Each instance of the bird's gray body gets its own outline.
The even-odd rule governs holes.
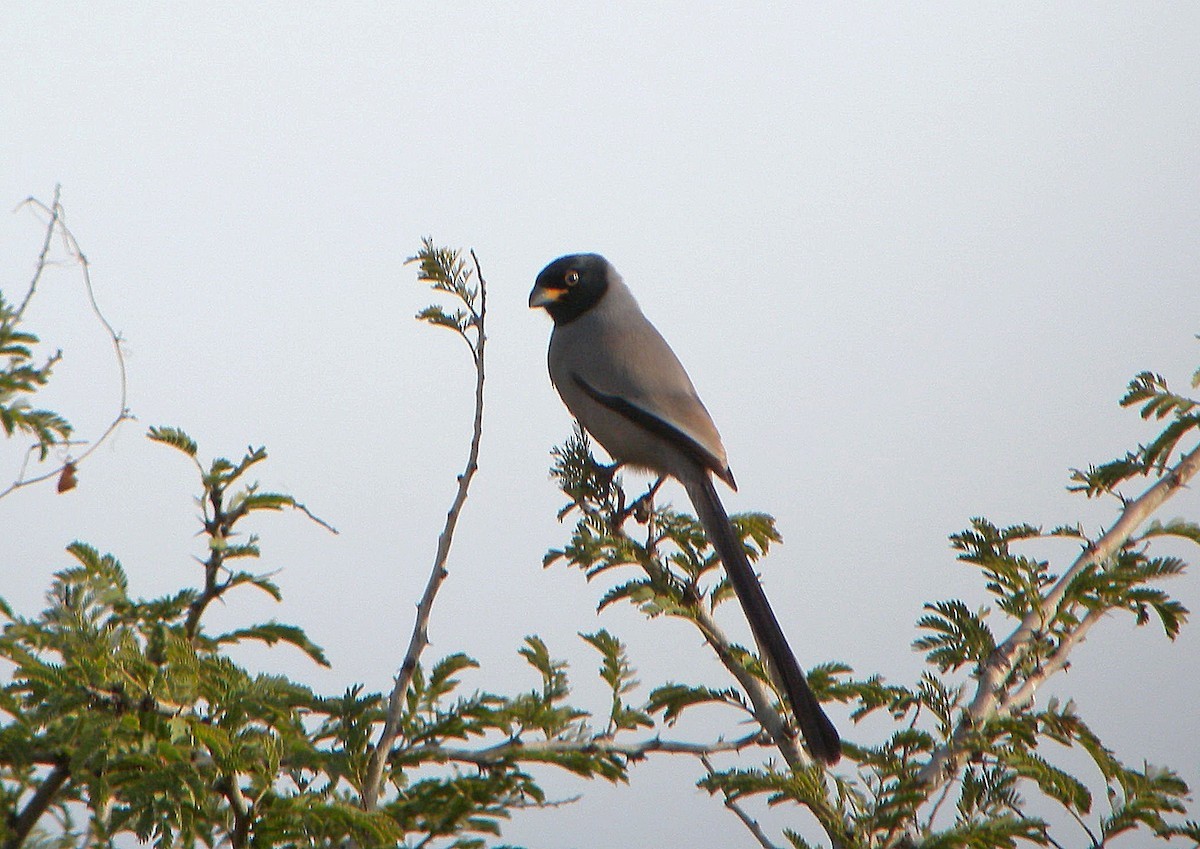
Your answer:
[[[569,323],[555,326],[550,342],[548,358],[550,376],[565,404],[585,428],[618,462],[685,480],[709,470],[733,483],[721,437],[678,358],[655,327],[646,319],[630,290],[610,265],[607,292],[596,306]],[[689,436],[702,451],[683,453],[674,442],[634,422],[594,398],[584,386],[597,393],[618,397]]]

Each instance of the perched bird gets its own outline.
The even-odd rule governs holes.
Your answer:
[[[737,489],[719,433],[677,356],[643,313],[614,266],[597,254],[576,254],[556,259],[539,273],[529,299],[530,308],[544,307],[554,322],[548,356],[550,377],[568,410],[617,463],[676,478],[684,486],[713,547],[722,560],[757,641],[787,697],[812,756],[830,765],[837,762],[842,751],[839,735],[812,692],[748,560],[742,544],[716,492],[711,474]]]

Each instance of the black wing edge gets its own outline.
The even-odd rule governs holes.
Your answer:
[[[688,456],[694,459],[704,468],[712,470],[719,476],[732,482],[732,475],[711,452],[706,449],[696,440],[675,426],[618,395],[607,394],[596,389],[576,373],[572,371],[571,379],[579,388],[593,400],[643,428],[665,439]]]

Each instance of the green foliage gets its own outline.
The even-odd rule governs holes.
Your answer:
[[[661,713],[665,724],[673,725],[688,708],[702,704],[722,704],[735,706],[749,712],[749,707],[745,698],[737,688],[731,687],[722,689],[673,683],[669,683],[654,689],[648,701],[647,710],[651,713]]]
[[[605,729],[592,730],[589,713],[571,705],[566,667],[537,636],[528,637],[521,651],[538,683],[512,696],[463,689],[462,678],[478,666],[467,654],[454,653],[426,668],[418,663],[401,700],[398,735],[382,759],[385,785],[380,797],[370,773],[389,700],[356,684],[337,697],[322,696],[282,676],[251,672],[228,654],[241,643],[288,644],[324,666],[326,655],[299,627],[274,620],[213,632],[206,626],[209,606],[245,586],[282,599],[272,574],[238,566],[262,557],[258,536],[246,526],[264,512],[298,511],[330,531],[334,530],[289,494],[267,490],[251,479],[268,457],[264,448],[249,447],[241,457],[200,462],[198,443],[178,427],[153,427],[147,436],[185,456],[197,468],[204,551],[197,584],[157,598],[137,598],[118,559],[79,542],[68,547],[74,563],[57,573],[40,616],[21,616],[0,598],[0,614],[8,621],[0,638],[0,656],[12,672],[0,691],[0,846],[110,846],[129,835],[157,846],[230,845],[234,847],[427,846],[477,847],[490,843],[513,808],[535,807],[548,802],[529,765],[550,765],[582,777],[621,781],[644,747],[617,743],[615,734],[653,724],[643,710],[627,701],[637,685],[622,643],[602,630],[584,637],[601,655],[600,675],[613,692]],[[458,255],[427,240],[418,256],[421,280],[461,301],[466,310],[427,309],[419,318],[455,330],[466,340],[482,374],[484,289]],[[31,337],[16,330],[16,317],[3,306],[3,353],[10,357],[5,387],[28,394],[44,383],[57,357],[40,369],[29,366]],[[3,395],[6,430],[42,428],[43,448],[70,430],[34,413],[11,393]]]
[[[179,428],[172,427],[156,426],[149,429],[148,438],[157,442],[174,447],[189,457],[195,458],[198,452],[198,447],[195,441]]]
[[[716,618],[732,591],[697,519],[654,500],[655,490],[630,500],[615,470],[598,465],[582,432],[556,450],[552,473],[568,500],[558,517],[575,519],[567,544],[545,556],[546,567],[564,563],[601,585],[598,608],[626,602],[650,618],[668,616],[693,624],[734,679],[717,685],[675,681],[654,685],[645,701],[623,642],[605,629],[579,635],[596,652],[609,703],[599,719],[572,703],[568,668],[536,634],[519,648],[532,684],[508,696],[465,686],[479,665],[462,651],[415,668],[407,689],[397,693],[399,733],[382,758],[384,789],[374,807],[364,799],[390,698],[357,684],[328,697],[284,677],[244,669],[229,652],[241,643],[287,644],[321,665],[329,661],[301,628],[274,620],[211,633],[205,616],[210,604],[245,586],[281,599],[273,574],[241,567],[262,557],[258,536],[246,527],[263,513],[294,510],[333,531],[291,495],[261,488],[251,477],[268,458],[263,448],[201,464],[197,442],[178,428],[158,427],[148,437],[185,455],[197,468],[204,549],[196,584],[149,600],[136,596],[120,561],[80,541],[72,544],[37,616],[21,615],[0,598],[0,659],[11,672],[0,690],[0,846],[108,846],[133,836],[154,846],[313,847],[349,846],[480,847],[493,844],[513,810],[552,804],[536,776],[544,764],[586,779],[626,781],[631,765],[654,750],[697,757],[705,772],[697,783],[757,829],[740,805],[755,799],[804,813],[781,838],[794,847],[814,846],[798,827],[818,825],[828,845],[847,848],[1105,845],[1122,835],[1200,842],[1200,824],[1185,818],[1190,790],[1178,774],[1159,766],[1128,767],[1086,724],[1070,702],[1037,704],[1038,688],[1060,669],[1091,627],[1113,612],[1128,612],[1138,626],[1154,620],[1174,639],[1189,613],[1160,586],[1187,566],[1176,554],[1157,551],[1161,541],[1200,543],[1200,525],[1184,520],[1138,522],[1114,545],[1075,526],[1000,525],[979,517],[950,540],[961,562],[980,573],[987,601],[932,600],[917,623],[928,667],[913,684],[894,683],[831,661],[808,671],[815,694],[846,706],[854,722],[840,770],[808,763],[775,730],[787,717],[755,652],[727,641]],[[1163,428],[1155,438],[1115,460],[1074,473],[1072,489],[1137,505],[1125,488],[1143,476],[1177,487],[1186,485],[1184,439],[1196,437],[1200,403],[1171,391],[1163,377],[1143,371],[1121,401]],[[7,434],[33,433],[42,451],[70,436],[69,424],[27,403],[58,359],[32,364],[34,337],[17,328],[20,317],[0,301],[0,418]],[[484,284],[458,253],[425,241],[416,257],[420,279],[462,306],[425,308],[417,319],[452,330],[467,342],[482,376]],[[628,740],[628,734],[676,724],[695,707],[730,712],[741,737],[705,741]],[[749,558],[755,562],[781,540],[770,515],[749,512],[733,519]],[[1079,559],[1063,570],[1043,555],[1046,539],[1076,541]],[[1065,748],[1085,753],[1091,771],[1067,770],[1058,756]],[[1082,832],[1059,836],[1047,805]],[[716,768],[709,756],[737,759]]]
[[[466,341],[476,361],[482,356],[479,330],[482,325],[486,304],[486,290],[475,278],[477,269],[470,269],[459,251],[437,246],[431,238],[424,238],[420,251],[406,262],[419,264],[418,281],[429,284],[434,291],[448,294],[464,305],[449,311],[441,305],[434,304],[426,307],[417,313],[416,318],[433,326],[449,328]]]
[[[280,597],[269,576],[230,568],[230,560],[260,557],[256,536],[243,536],[243,524],[259,512],[302,507],[289,495],[263,491],[245,476],[267,458],[263,448],[251,448],[237,461],[217,458],[199,471],[207,559],[200,564],[202,585],[148,600],[131,595],[129,576],[116,558],[77,541],[67,549],[74,563],[56,574],[41,615],[22,617],[0,600],[7,623],[0,638],[0,655],[14,670],[0,693],[0,804],[13,815],[33,804],[39,789],[52,788],[43,817],[58,821],[58,832],[39,831],[43,844],[93,834],[91,846],[128,834],[157,846],[331,846],[348,840],[363,846],[404,845],[483,846],[514,808],[543,804],[547,796],[528,770],[528,764],[550,764],[582,777],[624,780],[631,755],[594,744],[653,722],[625,699],[637,685],[622,643],[603,630],[583,637],[601,654],[600,674],[613,693],[605,730],[592,731],[588,713],[570,705],[566,667],[533,635],[520,650],[537,679],[537,686],[512,696],[462,691],[462,676],[478,665],[462,652],[417,669],[405,698],[402,730],[385,773],[389,791],[375,811],[364,811],[361,798],[376,730],[384,715],[384,697],[355,686],[340,697],[323,697],[284,677],[247,671],[225,652],[245,641],[291,644],[319,664],[328,664],[322,650],[296,626],[272,621],[212,634],[203,625],[208,604],[243,585]],[[196,461],[197,444],[179,428],[152,428],[149,436]],[[13,819],[0,817],[0,841],[13,840]],[[84,825],[72,825],[80,810],[86,813]]]
[[[206,604],[245,583],[278,593],[264,576],[230,571],[221,564],[230,557],[258,555],[243,546],[209,545],[205,585],[149,600],[131,596],[127,574],[116,559],[78,541],[67,549],[76,564],[57,573],[40,616],[20,617],[5,606],[9,621],[0,640],[0,655],[15,667],[0,699],[0,783],[13,808],[46,781],[45,767],[65,770],[70,778],[49,805],[62,822],[79,805],[89,812],[88,830],[106,840],[124,832],[158,845],[212,844],[220,835],[238,832],[240,804],[261,813],[262,834],[272,833],[289,819],[278,801],[290,793],[277,782],[283,757],[315,753],[304,724],[315,700],[309,689],[276,676],[249,673],[222,653],[225,647],[249,640],[290,643],[323,663],[322,651],[297,627],[271,622],[219,634],[206,634],[201,617]],[[276,508],[250,500],[228,512],[222,487],[251,465],[217,463],[202,479],[206,509],[205,531],[210,540],[236,537],[239,523],[256,510]],[[174,431],[177,447],[194,445],[182,432]],[[365,836],[373,830],[360,823],[348,832]]]
[[[1145,370],[1131,380],[1126,394],[1120,402],[1125,408],[1142,404],[1140,414],[1143,419],[1171,420],[1154,440],[1127,453],[1122,457],[1097,466],[1089,466],[1087,470],[1073,469],[1071,489],[1084,492],[1090,497],[1105,494],[1115,493],[1119,485],[1139,476],[1164,474],[1181,439],[1200,425],[1200,413],[1196,412],[1198,402],[1191,398],[1171,392],[1164,377]],[[1192,388],[1200,387],[1200,369],[1192,375]]]
[[[45,459],[51,446],[67,441],[72,431],[72,426],[56,412],[31,407],[29,398],[48,383],[54,367],[61,358],[61,352],[56,352],[39,365],[34,362],[33,347],[39,342],[36,335],[19,329],[22,316],[0,295],[0,424],[6,436],[11,437],[18,432],[32,435],[37,441],[40,459]]]
[[[963,601],[956,600],[928,603],[924,607],[932,613],[917,620],[918,627],[933,632],[914,641],[914,648],[926,652],[930,663],[937,666],[941,672],[956,670],[968,662],[977,670],[990,656],[995,648],[996,639],[986,623],[987,609],[972,612]]]
[[[610,736],[621,730],[634,730],[641,727],[653,727],[654,721],[645,710],[631,706],[623,698],[638,687],[638,682],[634,677],[634,670],[625,653],[625,646],[607,630],[603,629],[581,636],[601,654],[603,659],[599,677],[610,687],[612,697],[608,727],[605,733]]]
[[[577,511],[580,515],[566,547],[549,551],[543,561],[546,568],[561,561],[582,571],[589,581],[632,565],[638,567],[639,575],[611,586],[600,599],[598,610],[620,601],[629,601],[648,616],[669,615],[696,621],[703,616],[702,607],[713,609],[733,595],[716,554],[697,519],[665,505],[657,505],[645,497],[628,501],[619,478],[594,460],[586,434],[577,428],[571,439],[553,451],[555,460],[551,474],[571,500],[559,513],[560,518]],[[781,539],[771,516],[760,513],[748,513],[731,517],[752,563],[756,561]],[[630,519],[645,527],[637,539],[622,529]]]
[[[831,845],[841,847],[991,847],[1068,845],[1076,838],[1054,838],[1049,820],[1027,813],[1027,795],[1055,805],[1096,847],[1129,830],[1159,838],[1196,837],[1197,824],[1182,820],[1190,790],[1176,773],[1161,767],[1130,768],[1102,744],[1070,705],[1033,706],[1038,689],[1047,678],[1065,667],[1071,650],[1096,623],[1113,612],[1128,611],[1138,626],[1157,619],[1168,638],[1176,637],[1189,611],[1162,588],[1162,582],[1185,571],[1182,558],[1150,550],[1162,539],[1200,543],[1200,525],[1180,519],[1133,528],[1115,545],[1067,524],[1046,531],[1030,524],[1001,525],[978,517],[950,540],[961,562],[979,571],[989,603],[939,599],[926,604],[915,645],[930,666],[913,686],[885,682],[880,675],[857,679],[843,663],[816,667],[808,676],[818,697],[845,702],[855,723],[889,721],[893,729],[877,743],[844,741],[849,771],[782,765],[772,756],[758,766],[709,769],[698,785],[734,806],[757,796],[771,805],[795,804],[820,825]],[[580,570],[589,581],[604,580],[599,607],[628,602],[649,618],[665,615],[692,621],[739,683],[745,674],[769,685],[756,654],[716,639],[710,613],[730,594],[719,565],[696,519],[644,497],[629,502],[620,478],[594,460],[586,436],[578,431],[554,452],[553,474],[568,501],[559,517],[576,516],[567,544],[546,554],[546,566],[562,563]],[[1134,379],[1122,405],[1140,405],[1143,418],[1167,422],[1158,437],[1119,460],[1074,473],[1075,488],[1091,496],[1106,491],[1131,504],[1117,488],[1137,476],[1166,477],[1175,488],[1184,483],[1180,441],[1200,420],[1197,402],[1170,392],[1163,378],[1145,372]],[[743,687],[674,682],[653,689],[645,711],[670,725],[695,706],[724,707],[767,728],[768,720]],[[749,514],[734,519],[750,559],[758,559],[780,538],[769,515]],[[1068,569],[1056,569],[1037,553],[1047,539],[1072,540],[1080,546],[1079,559]],[[1087,752],[1095,769],[1079,775],[1057,762],[1062,746]],[[783,834],[793,847],[813,845],[794,829]],[[773,745],[765,733],[752,740],[749,747]]]

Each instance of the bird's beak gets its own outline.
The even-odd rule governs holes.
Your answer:
[[[529,307],[532,308],[544,307],[555,302],[561,298],[566,291],[565,289],[553,289],[544,287],[540,285],[535,285],[530,294],[529,301]]]

